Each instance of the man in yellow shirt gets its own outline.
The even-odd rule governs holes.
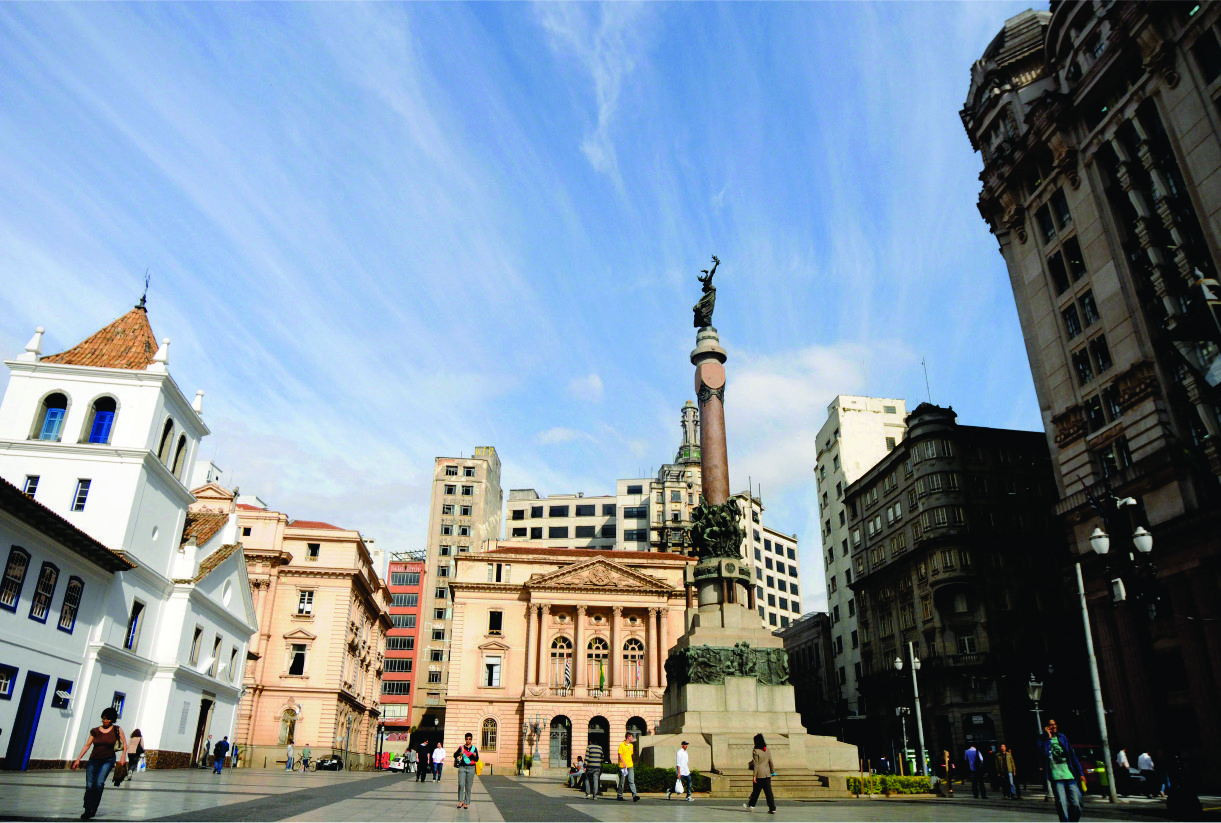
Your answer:
[[[640,798],[637,792],[634,774],[634,735],[629,731],[618,748],[618,765],[620,774],[617,786],[617,801],[624,801],[623,791],[625,787],[630,786],[633,802],[638,802]]]

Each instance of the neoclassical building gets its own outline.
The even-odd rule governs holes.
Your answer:
[[[682,633],[686,602],[682,573],[695,559],[672,553],[551,548],[502,542],[486,552],[458,555],[450,585],[454,604],[452,659],[448,700],[447,738],[453,741],[470,731],[481,745],[485,762],[510,770],[525,750],[537,755],[535,768],[567,767],[594,737],[605,748],[622,740],[625,731],[650,732],[661,719],[666,651]]]
[[[376,728],[381,715],[381,681],[390,598],[359,532],[316,521],[291,520],[283,513],[245,503],[237,503],[238,518],[258,620],[258,632],[249,642],[258,659],[246,668],[245,689],[238,716],[236,741],[242,745],[244,766],[283,769],[288,742],[299,748],[308,743],[316,757],[336,753],[351,767],[371,764],[376,747]]]

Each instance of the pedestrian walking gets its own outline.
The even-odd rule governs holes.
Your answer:
[[[408,748],[406,755],[407,761],[407,765],[405,773],[409,774],[417,771],[418,757],[416,750],[412,748]]]
[[[676,776],[685,788],[687,802],[693,802],[691,786],[691,776],[689,762],[688,741],[681,741],[681,747],[676,754]],[[677,787],[677,783],[674,787],[667,788],[667,801]]]
[[[946,785],[946,792],[947,796],[953,796],[953,783],[952,779],[953,775],[952,770],[953,766],[949,750],[943,750],[943,779]]]
[[[206,768],[210,765],[208,762],[208,758],[213,749],[212,736],[209,734],[200,754],[199,768]]]
[[[762,734],[755,734],[751,765],[753,787],[749,800],[743,807],[752,812],[761,791],[764,794],[768,804],[769,814],[775,814],[776,808],[771,782],[771,778],[775,775],[775,768],[770,754],[767,750],[765,740]]]
[[[1138,757],[1138,768],[1145,780],[1146,797],[1151,798],[1159,795],[1165,797],[1163,781],[1156,769],[1154,761],[1147,751],[1141,753]]]
[[[71,765],[71,770],[77,770],[87,751],[92,747],[86,769],[86,784],[84,798],[84,811],[80,819],[87,820],[95,816],[104,790],[106,779],[114,768],[116,760],[116,752],[126,752],[127,742],[122,729],[115,724],[118,718],[117,711],[112,707],[107,707],[101,711],[101,726],[89,729],[89,736],[77,757]]]
[[[443,745],[439,743],[432,753],[432,762],[434,773],[433,778],[435,783],[441,781],[442,770],[447,753]]]
[[[288,742],[286,750],[286,770],[290,771],[293,769],[294,757],[294,747],[292,742]]]
[[[140,729],[137,729],[129,736],[125,753],[127,766],[127,773],[124,778],[124,782],[132,780],[136,771],[141,756],[144,752],[144,748],[142,744],[142,733]]]
[[[984,767],[983,756],[973,743],[965,752],[965,758],[971,774],[973,798],[987,799],[987,788],[984,782]]]
[[[458,809],[469,809],[472,789],[476,772],[476,764],[479,759],[478,749],[473,743],[473,736],[470,732],[465,735],[463,746],[459,747],[455,754],[455,765],[458,777]]]
[[[999,751],[995,757],[995,772],[999,781],[1004,799],[1018,799],[1020,795],[1017,784],[1015,763],[1012,754],[1008,749],[1006,744],[1002,743]]]
[[[1131,793],[1132,778],[1131,771],[1131,764],[1128,756],[1126,752],[1126,747],[1121,747],[1115,755],[1115,762],[1117,790],[1121,795],[1126,796]]]
[[[226,736],[216,744],[213,751],[214,763],[214,773],[218,775],[222,773],[224,762],[230,748],[231,747]]]
[[[617,786],[617,801],[624,801],[623,790],[630,787],[633,801],[637,803],[640,799],[636,788],[634,766],[634,733],[628,732],[625,736],[625,740],[619,745],[617,753],[618,757],[619,779]]]
[[[1039,739],[1044,769],[1054,799],[1059,820],[1072,822],[1080,820],[1082,812],[1082,795],[1086,786],[1081,765],[1066,736],[1059,733],[1055,719],[1048,719],[1045,724],[1045,735]]]
[[[430,741],[426,739],[421,742],[417,748],[417,761],[418,767],[417,782],[425,782],[426,775],[431,773],[431,750]]]
[[[596,799],[600,791],[600,783],[601,773],[604,756],[602,747],[591,739],[587,746],[585,757],[586,770],[585,779],[587,799]]]

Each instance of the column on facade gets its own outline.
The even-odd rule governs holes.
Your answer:
[[[649,607],[646,625],[646,647],[645,688],[652,688],[656,686],[657,634],[656,625],[658,609],[654,607]]]
[[[548,624],[550,615],[550,604],[543,604],[540,610],[538,651],[537,659],[539,675],[538,683],[545,685],[550,685],[550,673],[547,667],[547,657],[546,628]]]
[[[659,628],[659,643],[656,687],[662,688],[665,681],[664,669],[668,648],[668,620],[669,608],[662,608],[658,610]]]
[[[619,685],[619,675],[622,664],[622,629],[621,625],[622,617],[622,607],[617,605],[612,607],[610,676],[608,680],[608,686],[613,687]]]
[[[526,616],[527,614],[526,633],[525,656],[526,667],[525,682],[527,686],[534,685],[537,681],[536,669],[537,653],[534,645],[537,641],[537,633],[535,626],[536,614],[538,610],[537,604],[527,604]]]
[[[585,685],[584,631],[584,624],[586,617],[586,605],[577,605],[574,633],[573,666],[575,670],[575,676],[573,682],[574,686],[581,687]]]

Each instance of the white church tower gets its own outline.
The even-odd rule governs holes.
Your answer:
[[[125,729],[141,728],[152,765],[176,766],[197,760],[208,737],[232,736],[249,638],[258,629],[234,514],[189,510],[196,499],[188,487],[201,439],[210,432],[202,417],[202,391],[189,401],[168,371],[169,338],[156,342],[143,298],[136,307],[67,351],[43,357],[41,326],[16,360],[5,361],[12,375],[0,406],[0,477],[136,566],[115,575],[88,641],[75,687],[68,749],[74,748],[105,706],[117,704]],[[42,743],[43,759],[55,759]]]

